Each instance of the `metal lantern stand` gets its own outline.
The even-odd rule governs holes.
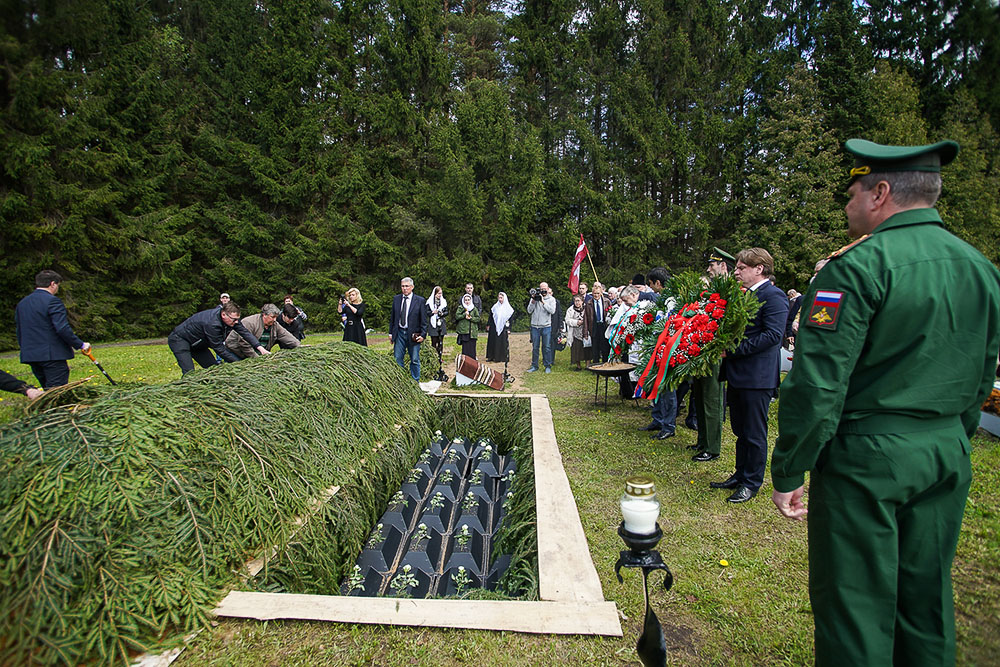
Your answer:
[[[622,551],[615,565],[615,573],[620,584],[624,582],[620,572],[621,567],[641,569],[643,576],[643,588],[645,604],[645,614],[642,633],[637,642],[636,649],[641,662],[645,667],[662,666],[666,665],[666,645],[661,625],[650,605],[648,589],[648,574],[655,570],[663,570],[665,574],[663,585],[665,590],[669,590],[673,582],[672,574],[655,548],[664,533],[658,524],[654,533],[646,535],[632,533],[626,530],[623,520],[618,529],[618,533],[630,550]]]

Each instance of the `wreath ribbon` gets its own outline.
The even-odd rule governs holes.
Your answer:
[[[636,386],[636,397],[642,397],[643,391],[647,378],[655,367],[655,377],[652,389],[646,397],[657,401],[659,388],[669,368],[669,360],[674,354],[684,334],[688,331],[688,326],[693,320],[679,313],[669,318],[654,347],[649,360]],[[662,355],[660,363],[656,361],[659,352],[669,347],[669,351]],[[675,324],[677,328],[674,334],[669,333],[671,324]]]

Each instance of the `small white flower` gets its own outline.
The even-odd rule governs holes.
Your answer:
[[[465,570],[464,566],[459,566],[458,569],[460,573],[464,573],[465,571]],[[359,567],[358,569],[360,569]]]
[[[421,529],[426,529],[426,524],[424,523],[420,523],[418,527]]]
[[[408,564],[403,567],[404,572],[409,572],[411,569],[411,565]]]
[[[467,524],[463,524],[462,526],[462,530],[463,532],[467,532],[468,530],[468,526]]]

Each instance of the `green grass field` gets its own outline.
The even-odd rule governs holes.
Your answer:
[[[647,472],[656,478],[664,537],[659,547],[676,580],[669,593],[653,587],[652,601],[666,633],[671,665],[800,665],[812,662],[812,622],[807,590],[806,525],[782,519],[770,502],[769,479],[756,500],[735,507],[724,502],[727,492],[709,490],[708,481],[725,479],[733,467],[733,437],[728,431],[721,459],[707,464],[695,464],[684,447],[695,442],[695,433],[680,426],[674,439],[656,443],[636,429],[648,422],[648,410],[610,397],[607,409],[593,405],[593,375],[568,371],[569,351],[557,353],[553,374],[523,374],[523,368],[510,368],[527,390],[549,396],[560,449],[606,598],[616,602],[623,615],[624,639],[537,636],[518,634],[295,622],[222,621],[196,638],[175,665],[263,665],[429,665],[478,663],[486,665],[599,664],[636,664],[634,645],[639,632],[643,607],[639,574],[626,570],[624,585],[614,579],[613,564],[623,545],[615,532],[620,518],[618,503],[626,476]],[[1000,446],[997,439],[982,434],[973,440],[973,483],[954,569],[958,632],[958,665],[991,665],[1000,662],[1000,567]],[[97,358],[117,381],[144,383],[167,382],[181,375],[166,345],[96,346]],[[6,393],[0,399],[0,423],[23,415],[25,399]],[[107,382],[85,357],[71,360],[72,380],[94,375],[93,382]],[[31,381],[29,368],[8,357],[0,359],[0,368]],[[339,335],[310,334],[307,344],[340,339]],[[389,350],[386,337],[374,336],[373,347]],[[452,337],[444,358],[456,354]],[[652,574],[651,583],[659,585],[659,575]],[[772,441],[776,427],[772,410]]]

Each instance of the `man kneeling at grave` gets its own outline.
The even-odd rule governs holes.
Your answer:
[[[270,351],[276,343],[282,349],[300,347],[300,342],[293,334],[276,322],[281,311],[275,304],[268,303],[263,306],[261,313],[249,316],[240,320],[245,328],[258,339],[261,347]],[[226,347],[238,357],[244,359],[260,355],[243,337],[232,331],[226,339]]]

